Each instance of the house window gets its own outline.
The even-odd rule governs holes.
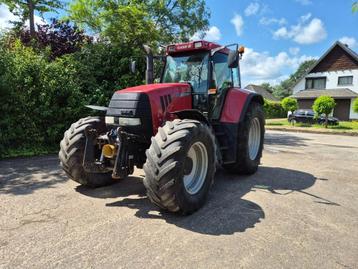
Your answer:
[[[353,76],[340,76],[342,77],[338,77],[338,85],[352,85],[353,83]]]
[[[305,88],[308,89],[325,89],[326,87],[326,77],[321,77],[317,78],[306,78],[306,83]]]

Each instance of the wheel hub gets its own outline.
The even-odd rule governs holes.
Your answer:
[[[193,168],[193,160],[189,157],[188,156],[185,158],[184,167],[184,175],[189,175],[191,172]]]
[[[255,160],[257,157],[261,143],[261,129],[260,122],[258,118],[253,118],[250,125],[249,136],[248,143],[249,153],[249,157],[251,160]]]
[[[199,192],[204,184],[207,173],[208,165],[208,154],[205,145],[201,142],[195,142],[190,148],[186,157],[184,165],[184,186],[186,190],[189,194],[193,195]]]

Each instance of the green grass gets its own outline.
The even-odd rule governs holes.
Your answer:
[[[24,146],[26,147],[12,149],[8,149],[4,152],[0,152],[0,159],[12,158],[19,157],[28,157],[44,155],[58,153],[58,148],[56,147],[33,146],[32,146]]]
[[[334,126],[330,126],[329,124],[327,129],[338,130],[336,131],[343,130],[341,131],[347,130],[358,131],[358,121],[340,121],[338,125]],[[286,118],[284,119],[267,119],[266,121],[266,125],[271,126],[279,126],[294,127],[289,123]],[[323,125],[316,124],[310,125],[312,124],[298,123],[296,125],[295,123],[295,127],[305,127],[310,128],[325,129]]]

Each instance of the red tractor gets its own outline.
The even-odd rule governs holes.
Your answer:
[[[133,173],[134,167],[143,168],[145,173],[144,183],[148,196],[152,202],[161,208],[183,214],[189,214],[197,210],[204,204],[214,178],[216,167],[220,165],[229,172],[241,174],[251,174],[256,172],[262,155],[264,132],[263,96],[241,88],[239,62],[244,49],[236,44],[224,46],[205,41],[197,41],[166,46],[166,54],[162,57],[165,61],[160,83],[153,83],[153,55],[149,46],[144,46],[147,56],[146,84],[121,90],[115,92],[108,107],[88,106],[94,109],[101,110],[105,113],[105,117],[89,117],[81,119],[72,125],[65,133],[60,145],[59,159],[64,170],[71,179],[85,186],[96,187],[107,185],[117,179],[124,178]]]

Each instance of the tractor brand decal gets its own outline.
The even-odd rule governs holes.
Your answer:
[[[162,95],[164,96],[160,96],[160,97],[161,106],[163,113],[171,102],[172,102],[171,95]]]
[[[123,110],[119,113],[122,115],[129,116],[133,116],[133,110]]]
[[[191,44],[186,44],[182,45],[178,45],[177,48],[179,50],[191,48]]]

